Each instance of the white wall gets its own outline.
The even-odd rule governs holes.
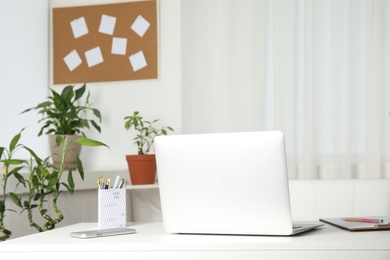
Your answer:
[[[98,139],[109,145],[110,149],[83,147],[82,158],[85,165],[104,166],[113,166],[121,168],[127,168],[125,155],[136,152],[132,139],[132,135],[123,128],[123,117],[131,114],[138,109],[147,120],[160,119],[162,124],[172,126],[177,134],[181,132],[181,63],[180,0],[159,0],[159,64],[159,80],[152,80],[117,82],[87,84],[91,94],[91,102],[101,111],[103,120],[101,125],[102,131],[101,135],[93,129],[86,133],[88,137]],[[55,7],[94,4],[103,4],[108,2],[93,0],[17,0],[1,0],[0,5],[0,34],[5,36],[6,41],[0,41],[0,78],[2,82],[0,89],[1,102],[0,117],[1,124],[0,133],[0,146],[6,146],[13,135],[17,133],[23,126],[27,126],[30,134],[28,140],[43,153],[48,153],[46,137],[35,137],[39,130],[36,124],[37,118],[32,114],[17,116],[21,111],[42,101],[48,94],[50,64],[49,59],[49,6]],[[63,86],[51,86],[60,91]]]
[[[49,9],[47,0],[2,0],[0,3],[0,75],[0,146],[8,146],[12,137],[20,131],[23,127],[27,127],[23,134],[23,143],[31,147],[39,154],[47,153],[47,139],[43,139],[38,141],[36,136],[39,130],[37,123],[38,117],[33,114],[27,116],[19,114],[26,108],[36,105],[41,99],[47,95],[48,79],[48,43]]]
[[[218,105],[213,100],[215,95],[219,95],[218,91],[215,86],[219,83],[214,81],[219,72],[217,69],[218,65],[219,50],[221,46],[218,35],[219,34],[218,19],[220,1],[199,0],[195,1],[191,0],[182,0],[181,6],[182,24],[182,90],[183,132],[188,133],[195,133],[214,132],[218,128],[219,122],[212,120],[211,115],[218,114]],[[201,14],[202,19],[199,19]]]

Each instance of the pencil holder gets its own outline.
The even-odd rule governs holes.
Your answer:
[[[126,227],[126,189],[98,189],[98,228],[101,229],[113,228]]]

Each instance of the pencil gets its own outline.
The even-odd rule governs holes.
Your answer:
[[[383,223],[383,219],[379,219],[365,218],[360,218],[346,217],[348,218],[343,218],[343,220],[353,222],[358,222],[375,223]]]

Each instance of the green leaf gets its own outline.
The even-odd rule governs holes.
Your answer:
[[[55,144],[56,142],[55,146],[58,147],[62,145],[63,144],[64,144],[66,137],[67,136],[61,135],[56,135]]]
[[[92,124],[99,133],[101,132],[101,129],[99,125],[93,120],[91,122]]]
[[[101,114],[99,110],[95,108],[92,108],[92,110],[94,114],[98,119],[99,117],[99,121],[101,121]]]
[[[40,183],[38,177],[35,175],[31,176],[30,175],[31,182],[30,182],[32,186],[37,187],[39,187]]]
[[[105,146],[109,148],[107,145],[102,142],[95,140],[83,137],[80,138],[74,141],[82,145],[89,146]]]
[[[28,152],[29,150],[30,155],[34,157],[35,161],[39,164],[40,164],[42,160],[39,158],[33,150],[25,146],[24,145],[24,150],[25,148]]]
[[[68,190],[68,193],[69,191],[72,195],[73,193],[75,191],[71,189],[68,184],[64,183],[61,184]]]
[[[1,159],[5,149],[4,147],[0,147],[0,159]]]
[[[11,199],[17,206],[22,207],[22,204],[20,199],[16,194],[11,192],[12,193],[9,193]]]
[[[70,190],[68,190],[72,193],[73,193],[75,185],[74,186],[73,174],[72,176],[72,172],[71,170],[68,174],[68,182]]]
[[[82,162],[78,156],[77,157],[77,168],[80,176],[83,181],[84,179],[84,171]]]
[[[15,165],[19,165],[27,161],[19,159],[8,159],[6,160],[2,160],[2,162],[6,163],[4,164]]]
[[[0,212],[4,212],[5,210],[5,200],[0,200]]]
[[[17,172],[14,172],[14,175],[19,182],[20,183],[22,183],[25,187],[26,185],[25,184],[25,180],[23,176]]]
[[[84,85],[78,89],[76,90],[75,91],[75,100],[76,100],[80,99],[83,95],[86,89],[86,85],[84,82]]]
[[[12,153],[12,152],[15,148],[21,137],[21,133],[20,133],[16,135],[15,135],[12,140],[10,144],[9,149],[10,153]]]
[[[42,196],[40,193],[36,193],[34,197],[33,198],[34,202],[35,201],[39,200]]]
[[[62,105],[66,105],[66,103],[67,102],[70,102],[73,96],[74,96],[73,91],[73,87],[74,87],[73,85],[69,85],[67,86],[63,89],[61,93],[61,98],[62,96],[63,101],[66,101],[66,102],[65,102],[59,103]]]
[[[58,183],[59,179],[56,177],[58,176],[52,175],[49,180],[48,185],[47,183],[48,189],[50,189]]]

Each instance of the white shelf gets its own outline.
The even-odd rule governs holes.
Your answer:
[[[153,183],[155,184],[149,184],[137,185],[127,184],[126,187],[127,190],[132,190],[149,189],[157,189],[159,187],[158,183]]]
[[[81,179],[77,171],[78,170],[73,170],[72,173],[75,185],[75,190],[86,190],[97,189],[97,185],[96,181],[100,176],[104,176],[106,178],[113,178],[118,175],[125,179],[126,182],[129,183],[129,176],[128,169],[119,167],[109,166],[101,166],[97,167],[84,167],[84,180]],[[27,189],[22,185],[18,185],[16,189],[13,190],[17,183],[17,180],[14,178],[10,178],[7,187],[11,192],[11,190],[17,194],[22,194],[27,192]],[[68,174],[67,169],[62,176],[62,180],[66,181]],[[21,175],[27,179],[29,178],[29,173],[22,171]],[[66,189],[61,186],[62,191]]]

